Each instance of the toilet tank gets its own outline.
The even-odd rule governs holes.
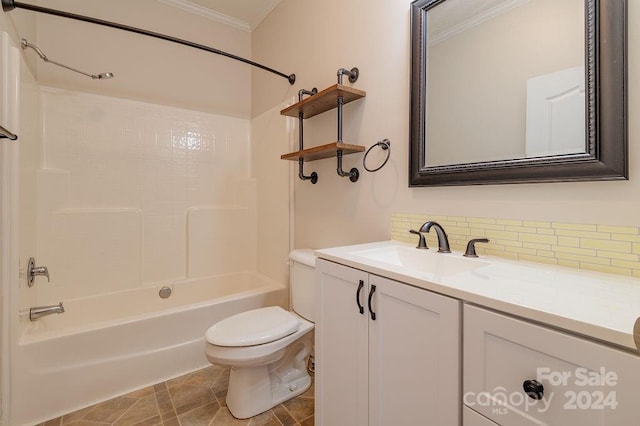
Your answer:
[[[291,308],[298,314],[311,322],[315,322],[315,317],[314,313],[315,309],[315,288],[316,284],[315,271],[315,265],[316,257],[312,249],[298,249],[291,252],[289,256],[290,260],[290,282]]]

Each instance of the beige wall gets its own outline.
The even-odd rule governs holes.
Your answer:
[[[97,81],[38,60],[38,81],[43,85],[144,101],[245,118],[250,116],[250,68],[246,65],[215,54],[132,33],[43,14],[37,14],[37,40],[31,40],[51,59],[89,73],[113,72],[116,78]],[[244,57],[250,56],[250,33],[217,22],[209,18],[190,13],[154,0],[111,0],[107,2],[76,0],[61,2],[53,0],[41,0],[38,5],[68,11],[133,26],[202,44]],[[26,56],[32,58],[36,53],[30,50]],[[35,13],[17,10],[12,13]],[[17,27],[22,36],[23,25]]]
[[[462,187],[408,188],[409,68],[409,1],[385,0],[367,1],[363,0],[339,1],[284,0],[253,34],[252,43],[254,60],[271,63],[298,75],[298,83],[293,87],[257,72],[253,72],[253,116],[260,116],[279,103],[294,96],[301,87],[325,87],[334,83],[336,70],[341,67],[359,66],[362,75],[355,86],[368,92],[366,99],[345,107],[345,141],[369,146],[385,136],[392,141],[392,158],[385,168],[374,174],[363,172],[359,182],[353,183],[336,175],[334,160],[324,160],[311,163],[321,178],[317,185],[295,180],[296,246],[324,247],[390,238],[390,217],[392,212],[411,212],[431,214],[620,225],[636,225],[640,223],[640,177],[638,173],[640,158],[640,86],[633,77],[629,78],[629,109],[630,181],[503,185]],[[629,76],[640,74],[640,2],[629,2]],[[308,146],[329,142],[335,137],[335,114],[328,113],[310,120],[306,126]],[[345,157],[345,168],[361,165],[361,155]],[[289,166],[283,161],[271,171],[278,172]],[[266,188],[276,194],[286,188]],[[272,152],[271,156],[279,156],[283,152]],[[278,113],[272,112],[274,121]]]
[[[14,40],[18,47],[20,43],[20,38],[25,38],[31,40],[35,40],[37,36],[37,16],[32,12],[26,11],[18,9],[14,9],[11,13],[2,13],[2,18],[0,18],[0,27],[3,31],[7,31]],[[37,71],[36,58],[31,56],[25,58],[28,67],[35,77]]]
[[[293,167],[293,163],[281,161],[276,153],[288,151],[292,149],[295,119],[285,118],[278,115],[282,106],[277,106],[253,119],[251,123],[252,139],[252,152],[253,174],[257,179],[257,254],[257,269],[262,273],[281,282],[288,282],[288,270],[287,257],[290,247],[290,223],[294,218],[290,211],[290,195],[291,183],[289,167]]]

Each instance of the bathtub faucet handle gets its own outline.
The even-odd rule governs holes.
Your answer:
[[[50,276],[49,278],[48,268],[45,266],[41,267],[36,267],[32,269],[32,274],[36,276],[46,276],[46,277],[49,283],[50,281]]]
[[[35,266],[35,260],[32,256],[29,260],[27,270],[27,274],[28,286],[31,287],[33,286],[35,277],[38,276],[45,276],[50,283],[50,278],[48,268],[44,266],[39,267]]]

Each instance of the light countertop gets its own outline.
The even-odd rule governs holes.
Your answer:
[[[482,256],[478,258],[465,258],[458,252],[444,254],[432,249],[425,251],[416,249],[414,245],[396,241],[379,242],[317,250],[316,255],[321,258],[392,279],[418,287],[509,314],[563,329],[629,349],[637,351],[633,336],[635,320],[640,316],[640,279],[536,263],[509,260],[492,256]],[[424,267],[418,266],[424,258]]]

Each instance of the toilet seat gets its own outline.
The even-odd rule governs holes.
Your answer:
[[[314,324],[298,316],[299,326],[297,331],[282,338],[265,344],[240,347],[232,347],[213,344],[207,341],[205,349],[205,354],[210,363],[231,366],[256,366],[263,365],[274,362],[281,358],[289,345],[297,340],[302,338],[314,329]]]
[[[227,318],[215,324],[208,329],[205,335],[207,342],[213,345],[227,347],[240,347],[260,345],[276,341],[296,332],[300,326],[300,318],[276,305],[240,313]]]

